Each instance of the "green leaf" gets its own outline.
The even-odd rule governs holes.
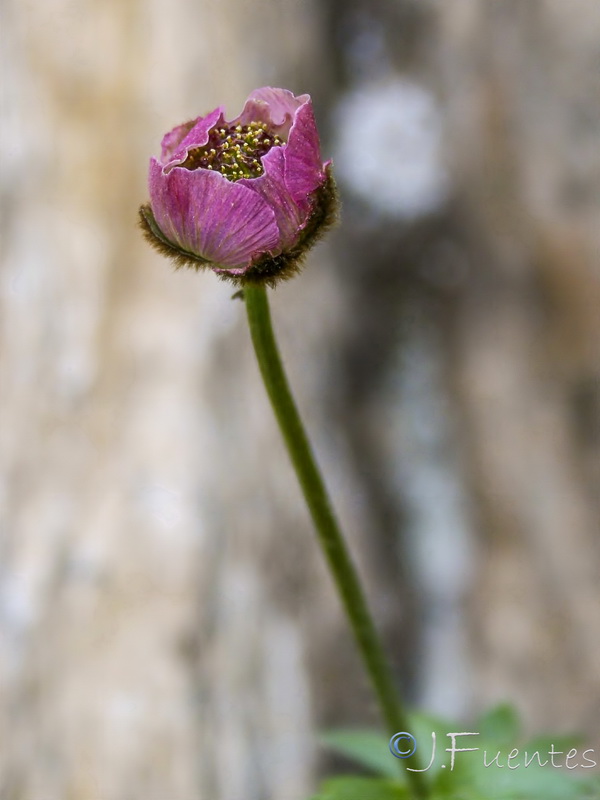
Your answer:
[[[449,746],[450,741],[446,735],[451,731],[459,731],[465,727],[455,723],[442,720],[432,715],[419,712],[409,714],[410,724],[410,731],[415,737],[417,744],[417,755],[419,759],[421,769],[426,770],[423,774],[428,782],[434,782],[437,776],[443,769],[442,765],[445,761],[447,756],[445,748]],[[434,746],[433,735],[435,732],[435,757],[430,767]]]
[[[510,704],[502,704],[493,708],[484,714],[475,724],[473,729],[479,732],[482,739],[486,739],[501,745],[506,745],[513,747],[521,735],[521,728],[519,718],[515,709]]]
[[[317,795],[317,800],[410,800],[410,796],[406,788],[392,781],[387,780],[352,777],[339,777],[326,781]]]
[[[442,721],[428,714],[414,713],[409,715],[409,731],[415,738],[422,769],[428,768],[432,755],[432,732],[436,733],[436,752],[433,765],[422,775],[431,788],[431,800],[600,800],[600,776],[575,775],[565,768],[553,767],[549,755],[552,744],[556,753],[577,749],[580,764],[585,748],[577,737],[543,735],[522,743],[517,715],[510,706],[501,705],[486,713],[477,722],[465,724]],[[338,730],[329,732],[321,738],[326,746],[385,778],[394,780],[342,777],[328,781],[313,800],[392,800],[409,797],[404,775],[398,761],[389,751],[389,741],[384,734],[366,730]],[[445,749],[451,745],[447,732],[464,730],[478,731],[479,736],[457,740],[457,747],[478,747],[477,751],[456,753],[454,770],[450,770],[450,755]],[[508,755],[514,749],[519,752],[511,761],[512,770],[508,768]],[[542,767],[533,756],[537,751],[541,756]],[[556,763],[564,764],[565,755],[559,756]]]
[[[582,800],[600,800],[600,776],[596,775],[596,777],[582,782],[582,794],[581,796]]]
[[[486,781],[475,781],[475,785],[492,800],[546,800],[579,800],[585,796],[582,792],[582,784],[577,781],[553,768],[546,770],[539,769],[535,772],[529,772],[521,768],[510,773],[503,772],[501,776],[497,774]]]
[[[397,761],[390,752],[388,737],[375,731],[355,729],[341,729],[325,732],[320,738],[322,743],[330,749],[350,759],[360,765],[381,776],[397,779],[400,772]]]
[[[444,789],[434,789],[429,800],[491,800],[487,795],[482,795],[479,791],[472,787],[466,786],[461,787],[463,788],[455,789],[448,787]]]
[[[522,749],[530,753],[537,751],[541,754],[549,752],[553,743],[556,750],[567,752],[572,749],[579,749],[581,753],[588,748],[582,747],[582,737],[574,735],[557,735],[555,736],[543,734],[536,736],[528,741],[523,745]]]
[[[525,748],[519,748],[519,754],[511,762],[513,769],[508,769],[508,749],[501,750],[497,763],[492,761],[499,749],[483,742],[480,751],[457,755],[455,769],[451,771],[447,768],[444,772],[439,774],[435,784],[436,791],[443,797],[451,797],[457,794],[464,796],[464,800],[481,797],[491,800],[561,800],[582,800],[586,797],[585,790],[586,784],[579,780],[574,779],[573,775],[548,764],[541,766],[535,761],[531,762],[529,767],[525,767]],[[542,763],[547,759],[541,750]],[[484,761],[484,753],[487,749],[487,754]],[[528,759],[532,754],[528,751]]]
[[[389,737],[379,732],[361,729],[341,729],[327,732],[321,736],[321,741],[329,748],[381,776],[391,778],[403,786],[407,785],[403,761],[393,756],[389,748]],[[433,743],[432,732],[437,734],[437,756],[430,770],[423,773],[427,781],[431,780],[439,770],[444,755],[443,750],[447,745],[445,733],[453,727],[431,715],[422,713],[410,713],[408,731],[415,737],[417,748],[417,755],[420,759],[422,769],[426,768],[431,760]]]

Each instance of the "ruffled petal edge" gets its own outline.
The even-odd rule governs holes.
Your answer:
[[[164,136],[161,145],[162,152],[161,159],[163,166],[170,169],[185,161],[190,149],[201,147],[207,144],[210,130],[223,121],[223,109],[220,107],[204,116],[178,126]]]

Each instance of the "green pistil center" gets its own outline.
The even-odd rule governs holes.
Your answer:
[[[252,122],[246,125],[239,125],[212,129],[209,134],[209,139],[206,145],[190,150],[185,161],[180,165],[188,170],[205,169],[218,171],[230,181],[236,181],[242,178],[254,178],[262,176],[264,170],[260,159],[273,147],[283,145],[284,141],[279,137],[269,132],[266,123]]]

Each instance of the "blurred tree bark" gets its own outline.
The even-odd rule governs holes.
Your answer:
[[[45,5],[8,0],[3,9],[5,75],[2,168],[3,256],[0,335],[2,558],[0,569],[0,797],[4,800],[304,800],[314,786],[316,726],[375,721],[371,701],[257,376],[241,305],[213,276],[175,273],[144,245],[135,228],[135,209],[145,199],[146,160],[167,128],[223,102],[233,112],[253,87],[270,83],[316,94],[323,117],[337,82],[330,26],[343,31],[351,6],[327,23],[317,7],[294,1],[155,4],[57,0]],[[397,456],[388,423],[407,409],[393,378],[399,362],[389,332],[397,317],[427,316],[441,393],[451,405],[456,432],[448,448],[461,453],[460,482],[474,521],[473,583],[459,586],[467,674],[450,678],[460,709],[508,698],[524,711],[529,725],[599,729],[591,715],[600,699],[599,593],[600,353],[600,161],[597,93],[599,8],[595,0],[449,0],[419,4],[405,1],[392,8],[417,28],[389,25],[388,37],[414,29],[412,63],[442,90],[448,113],[448,156],[456,177],[454,198],[445,213],[391,242],[402,247],[395,263],[364,241],[352,252],[326,244],[312,255],[305,276],[276,292],[275,316],[300,400],[402,680],[428,697],[427,672],[415,649],[417,620],[433,626],[425,611],[411,623],[418,587],[409,585],[411,528],[404,489],[383,474]],[[439,291],[419,270],[448,255],[448,245],[464,272],[453,291]]]
[[[478,661],[476,673],[478,698],[512,698],[535,726],[584,727],[598,734],[597,706],[600,701],[600,360],[600,158],[599,53],[600,5],[589,0],[485,3],[467,0],[439,6],[445,85],[450,113],[451,149],[463,191],[462,206],[469,232],[470,282],[457,307],[453,340],[452,367],[471,456],[473,489],[478,499],[479,528],[484,535],[471,614]]]
[[[3,799],[81,800],[303,797],[310,792],[312,758],[311,717],[302,633],[290,610],[301,604],[301,595],[286,583],[285,567],[295,561],[298,586],[313,569],[306,520],[258,378],[245,329],[244,308],[215,277],[174,272],[147,248],[136,229],[137,206],[146,199],[146,162],[169,127],[224,102],[234,113],[252,88],[294,75],[302,91],[302,63],[318,44],[313,17],[303,4],[188,3],[156,4],[57,0],[49,5],[11,2],[5,5],[5,74],[11,75],[4,101],[6,131],[3,155],[2,396],[3,507],[0,794]],[[328,593],[326,603],[333,618],[338,611]],[[279,606],[276,593],[286,596],[289,607]]]
[[[373,87],[400,77],[437,94],[445,110],[445,155],[453,178],[452,199],[429,219],[382,225],[377,235],[360,233],[360,223],[343,231],[344,278],[354,261],[355,303],[348,317],[360,320],[360,329],[346,340],[348,386],[358,390],[350,436],[371,459],[387,460],[387,476],[396,472],[395,516],[405,514],[403,541],[418,587],[421,630],[420,694],[436,710],[475,709],[500,699],[515,703],[530,728],[579,729],[598,735],[595,707],[600,697],[600,556],[598,535],[600,524],[600,132],[598,31],[600,6],[592,0],[536,0],[369,3],[331,0],[328,26],[340,38],[333,58],[340,87]],[[459,555],[470,541],[470,559]]]

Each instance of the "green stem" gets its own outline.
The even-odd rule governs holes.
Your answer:
[[[408,720],[395,687],[391,671],[372,619],[358,575],[335,516],[322,478],[291,392],[282,364],[272,326],[266,289],[262,286],[248,286],[244,290],[250,332],[263,380],[314,524],[318,538],[345,610],[357,644],[377,697],[381,712],[390,736],[397,732],[410,730]],[[426,798],[428,794],[421,772],[406,772],[414,798]],[[413,769],[419,769],[418,759],[414,755],[402,762]]]

